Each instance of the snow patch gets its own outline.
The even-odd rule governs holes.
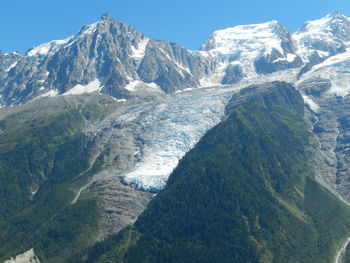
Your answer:
[[[96,79],[86,85],[83,85],[79,84],[74,87],[70,89],[61,95],[67,96],[68,95],[78,95],[86,93],[99,92],[100,92],[103,87],[98,79]]]
[[[68,47],[70,46],[77,41],[85,37],[86,35],[91,34],[95,32],[98,24],[98,22],[96,22],[96,23],[85,26],[82,29],[77,35],[71,36],[63,40],[54,40],[35,47],[29,50],[26,54],[27,57],[32,57],[45,56],[50,55],[55,53],[62,48]]]
[[[184,77],[184,72],[186,72],[190,75],[192,75],[192,74],[189,68],[179,63],[175,58],[172,58],[168,55],[169,54],[162,49],[160,47],[159,49],[167,58],[168,59],[172,62],[180,69],[179,73]]]
[[[137,80],[133,80],[135,81],[130,81],[130,83],[125,86],[125,89],[131,91],[135,91],[137,90],[137,86],[142,84],[144,82]]]
[[[273,63],[279,62],[282,61],[286,61],[291,63],[292,62],[297,58],[297,55],[293,54],[286,54],[288,55],[284,58],[279,58],[273,61]]]
[[[58,91],[56,90],[49,90],[49,91],[39,96],[37,99],[39,98],[46,97],[54,97],[58,95]],[[45,89],[44,87],[40,87],[39,90],[43,90]]]
[[[114,101],[126,103],[124,102],[128,102],[127,101],[126,99],[118,99],[114,97],[111,97]]]
[[[17,61],[12,64],[6,69],[5,68],[5,72],[8,72],[17,65],[18,62]]]
[[[16,256],[15,258],[12,258],[8,260],[5,260],[4,263],[40,263],[39,259],[37,257],[34,252],[34,250],[33,248],[29,250],[28,251]]]
[[[209,76],[203,77],[205,78],[200,79],[200,86],[203,87],[208,87],[217,85],[221,85],[221,82],[224,77],[226,74],[226,70],[229,64],[228,62],[222,62],[218,64],[214,72],[212,72]]]
[[[164,93],[163,92],[161,89],[160,86],[159,87],[156,83],[152,82],[153,83],[147,83],[148,86],[156,91]]]
[[[145,88],[149,90],[152,90],[156,92],[164,93],[161,89],[157,84],[152,82],[153,83],[146,83],[139,80],[131,80],[125,87],[125,89],[131,91],[131,92],[135,92],[139,89],[143,89]]]
[[[314,102],[310,97],[304,94],[302,94],[302,97],[306,105],[307,104],[309,106],[312,111],[316,113],[317,111],[318,113],[319,107],[320,109],[319,105]]]
[[[95,22],[95,23],[85,26],[82,31],[81,31],[79,35],[83,36],[82,37],[88,34],[91,34],[95,32],[99,23],[100,22]]]
[[[132,53],[131,57],[135,59],[136,61],[140,62],[143,58],[145,55],[146,47],[149,41],[149,39],[148,38],[144,38],[138,43],[137,47],[133,46],[131,46]]]
[[[45,56],[49,54],[52,54],[56,52],[61,48],[64,46],[74,38],[72,36],[68,38],[63,40],[54,40],[43,44],[36,47],[34,47],[27,52],[26,56],[28,57]]]
[[[329,52],[317,50],[317,55],[318,53],[319,57],[323,58],[324,57],[329,57],[330,55],[330,53]]]

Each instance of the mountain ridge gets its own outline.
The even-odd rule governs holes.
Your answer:
[[[350,30],[350,23],[347,18],[339,13],[332,13],[319,20],[305,23],[303,27],[294,34],[290,33],[285,27],[276,21],[253,25],[238,26],[216,31],[207,40],[198,51],[190,51],[177,44],[147,38],[133,27],[115,20],[107,14],[103,14],[98,22],[83,27],[77,34],[62,40],[56,40],[42,44],[27,51],[26,55],[4,54],[0,55],[0,75],[1,79],[0,102],[3,106],[20,104],[38,97],[61,95],[78,85],[85,86],[93,82],[99,82],[91,92],[98,91],[112,96],[118,99],[129,99],[134,97],[149,98],[161,96],[190,88],[224,84],[225,85],[237,83],[243,80],[289,69],[301,69],[301,75],[328,58],[346,51],[346,32]],[[330,44],[318,40],[320,33],[325,34],[333,39]],[[323,24],[325,32],[315,33],[312,25]],[[334,21],[338,21],[333,30],[328,30]],[[214,44],[223,46],[214,48]]]

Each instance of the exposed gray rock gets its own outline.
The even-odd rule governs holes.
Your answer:
[[[331,81],[327,79],[324,79],[320,77],[315,77],[305,80],[299,84],[299,88],[305,92],[305,94],[310,95],[315,97],[319,97],[331,87]]]
[[[23,56],[15,52],[11,53],[8,53],[4,54],[0,49],[0,72],[9,72],[10,70],[16,66],[16,64]]]
[[[327,59],[327,57],[321,57],[317,52],[313,52],[309,55],[308,60],[309,60],[300,70],[298,74],[298,78],[300,78],[303,74],[312,69],[312,67],[316,65],[321,63]]]
[[[319,107],[318,112],[307,111],[307,115],[310,121],[311,131],[314,135],[315,142],[318,147],[315,157],[314,171],[317,178],[323,185],[342,197],[347,200],[350,200],[350,182],[349,178],[350,160],[350,114],[350,97],[345,97],[335,96],[326,92],[331,86],[329,79],[324,79],[317,77],[305,80],[299,84],[299,88],[304,92],[310,96]]]
[[[136,81],[157,84],[165,93],[173,93],[178,90],[198,86],[200,78],[210,73],[213,69],[213,60],[204,56],[199,52],[191,52],[176,44],[149,39],[131,26],[116,21],[105,13],[97,23],[83,27],[77,35],[61,41],[53,41],[31,49],[24,57],[7,54],[0,56],[0,86],[3,86],[1,104],[14,105],[25,102],[52,91],[56,94],[62,94],[79,84],[86,85],[93,81],[98,79],[103,87],[101,91],[114,97],[120,99],[135,97],[135,92],[126,86]],[[8,74],[4,74],[1,70],[9,67],[14,61],[18,61]],[[143,96],[147,97],[148,91]],[[139,92],[136,96],[142,96]]]
[[[270,53],[258,58],[254,61],[254,65],[257,73],[263,74],[267,74],[275,72],[281,70],[292,68],[296,68],[301,67],[303,63],[300,57],[296,53],[297,49],[291,34],[283,25],[277,24],[274,31],[278,35],[281,40],[281,46],[283,53],[275,49]]]
[[[198,75],[194,76],[191,72],[192,65],[194,64],[193,61],[199,57],[193,57],[190,52],[178,45],[161,41],[151,40],[148,45],[145,56],[140,65],[137,71],[140,77],[140,79],[147,83],[153,82],[160,86],[166,93],[172,93],[176,91],[191,87],[195,87],[199,85]]]
[[[292,60],[288,60],[288,53],[285,55],[281,54],[278,50],[274,49],[271,53],[261,57],[257,58],[254,62],[255,69],[257,73],[262,74],[269,74],[274,72],[291,68],[297,68],[301,67],[303,63],[300,57],[292,53],[295,57],[294,56]]]
[[[119,232],[122,228],[135,222],[137,218],[145,209],[148,203],[154,194],[138,190],[132,187],[121,183],[120,179],[117,178],[113,180],[99,180],[95,182],[87,190],[98,194],[99,198],[102,200],[101,203],[103,209],[99,223],[99,233],[96,239],[98,240],[102,240],[113,233]],[[105,171],[98,175],[102,178],[109,178],[111,172]]]
[[[243,74],[242,68],[238,65],[229,65],[226,69],[224,78],[222,80],[222,84],[233,84],[238,82],[243,79],[244,75]]]

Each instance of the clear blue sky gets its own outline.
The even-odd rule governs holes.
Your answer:
[[[273,20],[277,20],[286,26],[289,30],[294,31],[302,25],[304,21],[317,19],[333,11],[338,11],[350,17],[350,0],[293,0],[289,1],[279,0],[194,0],[77,0],[2,0],[0,6],[0,49],[6,52],[15,51],[24,52],[31,47],[55,39],[63,39],[77,32],[83,25],[92,23],[98,20],[101,14],[107,12],[117,20],[130,24],[149,37],[176,42],[190,49],[196,49],[213,31],[236,25],[258,23]]]

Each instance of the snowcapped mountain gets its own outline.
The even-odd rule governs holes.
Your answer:
[[[129,131],[135,138],[142,139],[143,143],[138,149],[138,153],[141,157],[133,169],[122,172],[125,181],[146,189],[154,189],[158,190],[164,186],[168,176],[179,160],[201,137],[207,130],[218,122],[223,115],[225,102],[230,94],[250,84],[279,80],[284,80],[296,83],[302,91],[305,102],[315,113],[319,108],[317,94],[346,96],[349,92],[347,71],[349,64],[348,46],[350,25],[349,19],[340,13],[334,12],[319,20],[307,22],[293,35],[282,25],[276,21],[259,24],[238,26],[216,31],[204,42],[199,51],[189,51],[177,44],[151,39],[140,33],[133,27],[116,21],[106,14],[102,16],[100,21],[83,27],[79,33],[64,40],[55,40],[31,49],[23,56],[16,53],[0,54],[0,65],[1,103],[7,105],[14,105],[42,97],[46,97],[79,95],[85,93],[105,93],[122,102],[128,101],[132,104],[135,98],[148,101],[152,105],[141,105],[137,115],[134,111],[118,117],[121,127],[132,126],[135,121],[144,128]],[[322,91],[310,89],[310,83],[327,83]],[[112,125],[107,122],[99,128],[98,133]],[[197,123],[193,118],[204,120]],[[214,104],[204,102],[209,99]],[[165,119],[169,125],[163,126]],[[219,92],[220,88],[227,91]],[[171,136],[174,131],[177,135]]]
[[[276,21],[254,25],[238,26],[221,30],[215,31],[205,43],[201,46],[201,50],[208,51],[225,58],[230,63],[224,78],[228,79],[230,72],[234,68],[241,73],[241,75],[247,78],[255,76],[258,74],[266,74],[285,69],[299,67],[301,66],[301,60],[296,53],[296,48],[290,34],[287,29]]]
[[[16,66],[9,68],[9,65],[1,71],[2,76],[0,83],[2,88],[1,93],[3,97],[0,104],[13,105],[25,102],[40,96],[46,96],[50,94],[63,94],[78,85],[90,87],[92,82],[99,82],[99,91],[110,95],[118,99],[123,99],[131,97],[141,97],[158,96],[163,93],[170,93],[187,88],[198,86],[200,78],[211,71],[213,61],[195,52],[191,52],[176,44],[150,39],[140,33],[131,26],[116,21],[105,13],[97,23],[83,27],[79,33],[64,40],[55,40],[30,49],[25,56],[16,57]]]
[[[85,26],[75,35],[62,40],[54,40],[30,49],[24,56],[15,53],[7,54],[0,54],[0,92],[2,105],[16,105],[40,97],[76,94],[87,92],[101,92],[119,99],[159,97],[189,88],[217,85],[227,85],[288,69],[299,69],[301,75],[330,56],[345,52],[348,44],[350,25],[349,19],[339,13],[334,12],[319,20],[307,22],[293,35],[282,25],[276,21],[252,25],[238,26],[216,31],[204,42],[199,51],[190,51],[176,44],[147,38],[131,26],[116,21],[107,14],[102,15],[101,20],[93,24]]]
[[[349,31],[350,33],[350,20],[346,17],[338,12],[334,12],[329,14],[323,18],[318,20],[306,22],[297,32],[293,34],[293,37],[298,44],[298,53],[302,56],[304,60],[312,62],[316,60],[324,60],[324,59],[337,54],[345,52],[345,51],[349,44],[350,38]]]
[[[0,117],[20,110],[35,114],[37,107],[58,104],[57,108],[73,107],[81,116],[83,123],[82,133],[88,142],[82,149],[89,149],[90,167],[86,178],[70,188],[72,199],[67,203],[75,205],[87,191],[101,196],[103,211],[99,223],[99,239],[118,231],[126,225],[132,223],[145,208],[153,193],[158,192],[165,186],[169,176],[180,160],[208,131],[225,117],[225,108],[229,100],[240,90],[257,83],[259,87],[274,81],[284,81],[292,83],[299,89],[305,102],[307,119],[319,150],[315,160],[315,174],[330,190],[334,190],[350,201],[350,186],[348,172],[350,168],[349,139],[350,133],[349,108],[350,80],[350,20],[342,14],[334,12],[318,20],[306,22],[303,27],[293,34],[276,21],[259,24],[238,26],[216,31],[205,41],[198,51],[190,51],[177,44],[148,38],[131,26],[117,21],[105,14],[98,22],[85,26],[75,35],[62,40],[55,40],[32,48],[24,55],[16,53],[0,54]],[[32,198],[41,185],[34,180],[26,189]],[[92,117],[96,106],[97,117]],[[237,105],[243,97],[237,96]]]
[[[305,66],[301,70],[298,83],[310,83],[311,80],[321,79],[329,81],[327,87],[320,92],[310,93],[317,97],[322,96],[347,96],[350,92],[348,85],[350,79],[348,74],[350,54],[350,19],[346,17],[338,12],[334,12],[318,20],[306,22],[297,32],[293,34],[293,38],[297,44],[298,48],[298,52],[305,62]]]

